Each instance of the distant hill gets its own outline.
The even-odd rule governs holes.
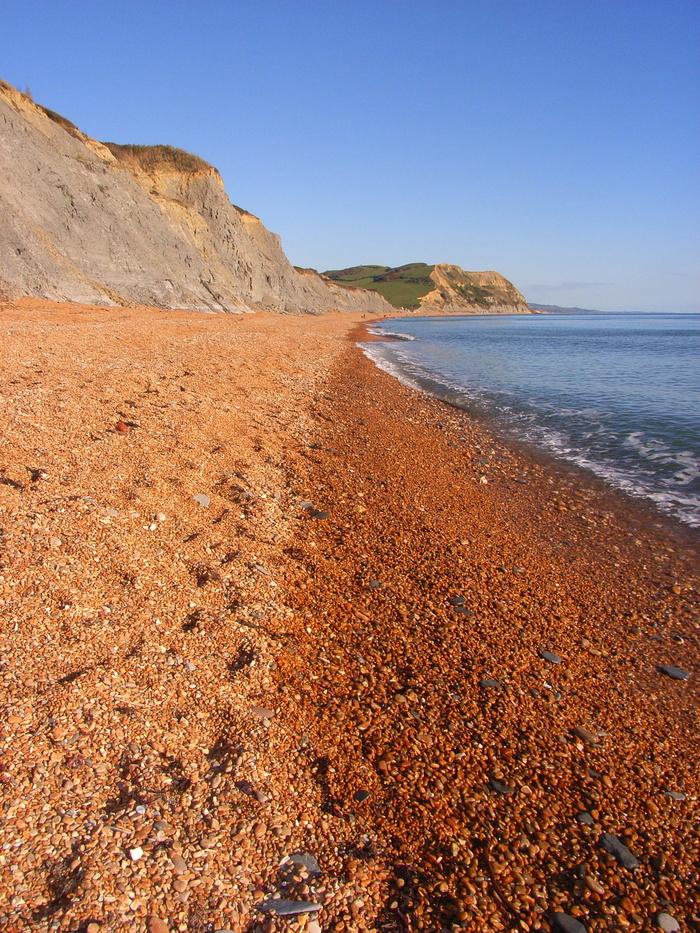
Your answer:
[[[334,270],[323,273],[326,277],[341,284],[364,288],[377,292],[394,307],[415,310],[420,306],[420,298],[428,294],[435,286],[430,276],[435,267],[424,263],[410,263],[396,268],[376,265],[364,265],[341,270]]]
[[[340,270],[332,270],[322,273],[325,277],[340,284],[358,287],[378,292],[385,300],[398,309],[429,314],[500,313],[529,313],[529,309],[522,294],[498,272],[468,272],[455,265],[443,264],[410,263],[396,268],[377,265],[363,265]]]
[[[598,310],[573,307],[564,307],[553,305],[539,304],[531,302],[528,302],[529,307],[533,310],[542,312],[564,314],[587,313],[594,313],[599,314],[606,313]]]

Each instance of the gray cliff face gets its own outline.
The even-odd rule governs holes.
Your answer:
[[[335,310],[390,313],[392,309],[378,295],[355,289],[342,289],[313,272],[295,270],[284,255],[279,238],[265,229],[258,219],[232,206],[217,172],[209,166],[195,172],[159,167],[147,172],[124,167],[104,145],[55,122],[23,95],[0,82],[0,297],[30,296],[95,304],[144,305],[207,311],[242,312],[260,309],[293,313],[317,313]]]

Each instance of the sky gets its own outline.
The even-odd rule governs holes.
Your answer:
[[[411,262],[451,262],[469,270],[496,269],[534,302],[610,310],[649,311],[700,311],[700,3],[693,0],[265,0],[1,0],[0,76],[102,141],[174,145],[195,153],[219,168],[229,196],[279,235],[292,263],[324,271],[368,263],[393,266]]]

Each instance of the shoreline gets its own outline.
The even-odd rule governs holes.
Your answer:
[[[518,452],[460,411],[402,385],[352,348],[320,410],[326,423],[338,422],[315,462],[315,485],[324,492],[316,507],[330,512],[327,522],[309,525],[315,557],[298,606],[325,620],[322,659],[341,672],[348,656],[365,659],[314,711],[336,733],[339,719],[348,735],[339,776],[329,783],[330,805],[352,806],[354,789],[367,781],[378,800],[361,814],[395,865],[394,897],[424,930],[454,919],[466,929],[511,929],[522,920],[531,929],[547,929],[556,908],[581,916],[589,930],[608,929],[607,923],[652,923],[654,890],[668,889],[665,880],[628,881],[602,860],[595,844],[602,828],[644,845],[635,827],[653,823],[665,782],[677,780],[697,796],[693,732],[699,696],[691,681],[671,701],[657,672],[683,638],[688,668],[698,669],[698,542],[673,538],[672,571],[658,569],[669,557],[668,525],[648,529],[648,513],[609,490],[601,496],[598,482],[582,483],[581,471]],[[527,824],[544,833],[539,898],[499,896],[499,881],[525,875],[518,840]],[[655,744],[670,733],[684,750],[669,771],[653,774]],[[514,751],[520,744],[546,771],[567,764],[569,775],[556,774],[556,794],[531,767],[518,769]],[[608,798],[592,833],[581,832],[574,815],[602,797]],[[690,874],[674,891],[676,913],[689,908],[699,880]],[[572,729],[594,729],[607,733],[591,750],[573,736]],[[563,654],[567,670],[538,661],[540,647]],[[334,695],[363,698],[369,691],[374,700],[347,711]],[[487,851],[509,841],[493,879]],[[491,451],[488,467],[465,456],[465,446]],[[485,720],[494,746],[472,754]],[[592,873],[588,889],[576,874],[576,859],[583,859]],[[476,863],[488,903],[464,877],[473,877]],[[317,741],[333,762],[333,745],[316,726]],[[467,618],[448,604],[451,597],[464,599]],[[489,821],[502,821],[500,840],[490,835]],[[513,817],[502,801],[523,800]],[[459,661],[436,661],[448,648]],[[342,477],[338,467],[350,463],[355,473]],[[417,721],[396,733],[395,718],[410,722]],[[371,677],[372,664],[386,670],[384,677]],[[353,750],[361,778],[348,766]],[[630,886],[649,890],[630,900]],[[552,887],[556,876],[568,876],[567,884]],[[688,607],[671,604],[683,592]],[[601,876],[606,894],[594,896]],[[494,781],[510,790],[494,793]],[[459,675],[466,657],[470,674]],[[361,512],[351,505],[354,489]]]
[[[557,468],[568,469],[581,476],[584,483],[591,483],[604,494],[610,493],[621,498],[621,506],[640,511],[640,517],[645,516],[655,525],[661,522],[664,527],[664,533],[677,539],[682,546],[700,544],[700,524],[692,524],[670,510],[662,507],[646,492],[634,493],[610,480],[605,474],[560,455],[530,440],[521,441],[516,438],[486,411],[470,410],[443,396],[411,381],[409,377],[404,378],[400,371],[395,372],[372,360],[383,371],[409,388],[433,398],[447,406],[462,412],[498,437],[507,445],[520,450],[527,456],[538,459]],[[406,338],[390,334],[384,335],[371,333],[368,328],[373,324],[367,323],[364,336],[358,336],[358,342],[363,343],[400,341]],[[384,319],[378,323],[402,320],[398,317]]]
[[[6,305],[0,316],[6,354],[0,420],[6,444],[0,486],[3,531],[0,576],[2,739],[0,801],[9,849],[0,852],[0,919],[5,930],[246,931],[549,930],[557,910],[581,918],[589,931],[653,929],[655,913],[666,908],[688,930],[698,919],[700,841],[692,820],[698,797],[699,548],[675,538],[571,470],[528,456],[461,412],[406,387],[374,366],[354,344],[364,320],[354,318],[240,317],[27,303]],[[267,918],[255,907],[274,896],[322,905],[298,920]],[[605,831],[624,838],[642,865],[630,872],[600,848]],[[664,663],[692,672],[685,683],[657,671]]]

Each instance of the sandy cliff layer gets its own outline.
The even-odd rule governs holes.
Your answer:
[[[193,156],[194,166],[168,166],[166,161],[142,168],[136,162],[120,158],[102,144],[86,136],[66,120],[48,113],[8,85],[0,82],[0,294],[9,297],[29,296],[97,304],[148,305],[164,308],[236,312],[260,309],[314,313],[334,310],[387,313],[392,309],[376,294],[329,285],[317,273],[297,271],[286,258],[278,236],[268,231],[257,218],[231,205],[217,170]]]
[[[468,272],[455,265],[442,263],[436,265],[430,276],[436,288],[421,299],[420,312],[428,314],[501,313],[531,313],[524,296],[501,274],[493,271],[477,272]]]

